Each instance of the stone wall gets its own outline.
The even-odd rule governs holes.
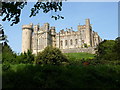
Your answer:
[[[73,48],[69,49],[62,49],[60,50],[64,53],[73,53],[84,52],[88,53],[95,54],[95,50],[94,49],[96,48],[90,47],[88,48],[77,48],[71,49]]]
[[[99,44],[102,40],[99,36],[97,32],[92,31],[92,28],[90,24],[90,20],[88,19],[86,19],[86,25],[78,25],[78,29],[79,30],[75,31],[71,28],[71,29],[66,28],[66,31],[63,30],[65,29],[60,30],[59,34],[58,32],[57,34],[56,31],[55,27],[50,27],[49,23],[45,23],[44,25],[40,26],[39,24],[37,25],[29,24],[31,25],[23,25],[22,30],[23,28],[22,39],[22,52],[27,51],[28,49],[32,50],[35,55],[36,53],[41,51],[45,49],[44,48],[50,45],[51,45],[58,48],[62,50],[63,53],[69,53],[80,52],[95,53],[94,48],[91,47],[94,47]],[[86,44],[89,48],[82,48],[85,47]]]

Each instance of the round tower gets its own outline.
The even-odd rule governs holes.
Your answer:
[[[31,24],[29,25],[23,25],[22,28],[22,52],[28,52],[26,51],[31,50],[32,38],[33,25]]]

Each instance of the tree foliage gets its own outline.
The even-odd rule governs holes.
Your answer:
[[[38,54],[36,58],[37,63],[44,64],[50,64],[55,65],[59,65],[63,62],[67,62],[67,59],[58,48],[55,48],[51,46],[49,46],[45,48],[44,51],[43,51],[39,53]]]
[[[5,43],[3,42],[8,42],[7,37],[4,33],[4,30],[2,25],[0,23],[0,43],[3,44]]]
[[[16,23],[20,22],[20,17],[22,10],[27,4],[26,0],[22,0],[21,2],[15,2],[17,1],[13,2],[12,2],[8,0],[8,2],[2,2],[2,14],[3,18],[2,21],[9,21],[13,22],[11,23],[11,27],[13,24],[18,24]],[[50,1],[52,2],[47,2],[48,1],[46,0],[46,2],[40,2],[39,1],[34,4],[34,7],[31,8],[31,12],[29,17],[36,16],[39,12],[41,10],[44,12],[42,13],[47,13],[51,11],[58,12],[56,11],[61,11],[62,9],[62,2],[57,1],[55,2],[54,2]],[[61,18],[63,19],[65,18],[59,15],[54,15],[50,18],[54,18],[56,20]]]
[[[99,44],[97,48],[98,52],[97,50],[97,58],[101,60],[114,60],[112,61],[116,60],[120,60],[116,57],[118,57],[117,50],[118,52],[117,47],[118,49],[117,42],[118,44],[117,40],[115,43],[115,40],[105,40]]]
[[[2,63],[11,63],[11,64],[16,62],[16,58],[17,56],[12,50],[9,45],[5,42],[5,44],[3,44],[2,49]]]
[[[116,52],[117,57],[116,57],[119,61],[120,59],[120,54],[119,56],[120,52],[120,37],[118,37],[118,39],[117,37],[115,41],[114,50],[112,51]]]
[[[34,56],[30,50],[26,51],[28,52],[20,53],[22,54],[18,55],[16,59],[17,59],[17,63],[20,64],[20,63],[27,64],[33,64],[34,60]]]

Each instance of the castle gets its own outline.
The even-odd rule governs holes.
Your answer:
[[[61,29],[59,33],[57,33],[55,27],[50,27],[49,23],[46,23],[42,26],[30,24],[28,25],[23,25],[22,28],[22,52],[27,52],[27,50],[32,50],[33,54],[37,54],[39,52],[43,51],[45,47],[49,46],[50,45],[54,47],[60,48],[59,49],[63,52],[68,51],[69,53],[69,50],[74,50],[74,52],[76,52],[75,50],[80,50],[78,51],[79,53],[82,48],[83,48],[83,52],[84,52],[84,48],[87,47],[94,47],[99,44],[102,40],[98,34],[97,32],[92,31],[92,27],[90,23],[90,19],[86,19],[86,24],[84,25],[78,25],[77,28],[78,30],[77,31],[73,31],[72,27],[71,29],[66,29],[66,31],[62,30]]]

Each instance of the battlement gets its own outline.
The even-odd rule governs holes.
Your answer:
[[[33,25],[22,25],[22,29],[28,29],[32,30],[33,29]]]
[[[48,21],[47,23],[44,23],[44,25],[49,25]]]
[[[81,28],[79,29],[86,29],[86,25],[79,25],[77,26]]]
[[[71,30],[64,31],[64,29],[61,29],[63,30],[59,30],[61,31],[55,35],[65,36],[64,35],[66,36],[69,35],[76,35],[81,33],[79,31],[75,31]]]
[[[55,30],[55,27],[53,26],[49,28],[52,30]]]
[[[57,34],[54,26],[50,26],[50,24],[49,23],[45,23],[41,25],[37,24],[38,25],[33,25],[32,23],[28,25],[23,25],[22,28],[23,29],[22,36],[22,52],[29,50],[32,50],[33,53],[36,54],[41,51],[45,49],[44,48],[50,45],[51,45],[60,49],[63,53],[80,52],[94,53],[94,49],[91,47],[96,47],[102,40],[98,34],[98,33],[93,31],[91,26],[90,21],[89,19],[86,19],[86,21],[85,25],[79,25],[77,26],[77,30],[73,30],[73,27],[60,30]],[[85,48],[86,47],[88,48]]]

